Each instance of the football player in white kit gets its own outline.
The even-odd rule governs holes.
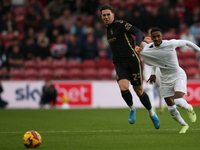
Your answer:
[[[156,68],[156,74],[155,72],[156,78],[155,85],[159,100],[159,113],[163,113],[164,111],[164,107],[162,103],[164,99],[161,95],[160,92],[160,86],[161,82],[160,79],[161,73],[159,68],[157,66]],[[154,85],[152,84],[146,84],[145,88],[145,92],[148,94],[150,101],[152,105],[152,107],[155,111],[155,105],[154,100],[155,102],[154,89]],[[151,75],[152,66],[150,66],[144,63],[143,70],[143,77],[145,81],[145,82],[149,79],[149,75]],[[151,27],[148,31],[148,37],[151,37]],[[142,42],[142,47],[143,47],[147,44],[146,42]],[[143,61],[142,57],[141,60]]]
[[[173,119],[180,123],[182,127],[179,133],[184,133],[188,130],[189,126],[184,120],[181,116],[179,112],[176,107],[176,105],[182,108],[187,110],[189,118],[190,118],[191,122],[196,122],[196,115],[193,109],[192,105],[188,104],[186,100],[184,99],[183,98],[184,94],[187,94],[187,85],[186,87],[187,77],[185,72],[179,65],[178,60],[175,48],[178,47],[186,46],[190,47],[195,50],[200,51],[200,49],[198,46],[191,42],[186,40],[174,40],[176,39],[168,40],[162,40],[162,29],[156,27],[151,29],[151,37],[153,41],[153,43],[147,44],[144,48],[140,48],[137,52],[141,52],[140,53],[144,60],[147,65],[152,66],[152,72],[150,77],[148,81],[151,84],[155,83],[156,77],[155,75],[156,67],[159,67],[161,72],[161,84],[160,91],[161,89],[161,94],[164,98],[168,106],[168,109]]]

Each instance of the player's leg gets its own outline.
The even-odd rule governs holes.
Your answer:
[[[175,103],[173,99],[173,96],[165,98],[165,100],[168,106],[168,110],[172,118],[176,121],[182,125],[181,131],[178,133],[186,133],[186,132],[189,127],[188,125],[181,116],[179,112],[176,107]]]
[[[144,92],[143,85],[139,85],[141,86],[133,86],[134,90],[138,96],[140,100],[144,107],[148,110],[149,114],[150,117],[153,123],[155,128],[158,129],[160,128],[160,121],[152,107],[149,99],[148,95]]]
[[[135,121],[136,109],[133,104],[132,95],[129,90],[129,83],[130,77],[129,73],[126,68],[127,64],[125,63],[114,63],[116,71],[118,84],[121,91],[121,93],[122,97],[128,106],[129,106],[130,110],[129,119],[129,123],[133,124]]]
[[[187,102],[183,97],[184,93],[182,92],[175,92],[174,99],[175,104],[180,107],[187,110],[188,116],[191,121],[192,122],[196,122],[196,114],[192,106],[193,105],[188,104]]]
[[[159,113],[163,113],[164,111],[164,107],[162,103],[164,99],[163,98],[161,95],[160,91],[161,81],[161,73],[159,68],[157,66],[156,71],[156,83],[155,81],[156,89],[158,94],[159,100]]]
[[[129,123],[131,124],[135,123],[136,116],[135,118],[136,113],[136,109],[133,104],[132,97],[132,95],[129,90],[129,81],[126,79],[122,79],[118,81],[118,84],[120,88],[121,92],[121,94],[123,98],[129,107],[130,109],[129,119]]]
[[[154,100],[155,102],[154,93],[154,85],[150,84],[147,83],[145,87],[145,91],[146,93],[149,97],[149,99],[151,103],[153,109],[155,110],[155,105]]]
[[[154,85],[146,83],[146,82],[149,78],[151,74],[152,67],[145,64],[144,63],[143,70],[143,75],[144,81],[146,84],[146,85],[144,89],[147,94],[149,97],[149,99],[154,110],[155,110],[155,106],[154,101],[155,101],[154,94]]]
[[[193,109],[192,105],[188,104],[186,100],[183,97],[186,92],[187,94],[186,88],[187,90],[186,85],[186,78],[181,78],[177,80],[176,80],[175,85],[174,89],[175,87],[174,101],[176,105],[184,109],[186,109],[190,120],[192,121],[190,122],[196,122],[196,114]]]

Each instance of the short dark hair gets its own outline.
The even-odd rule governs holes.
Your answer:
[[[153,32],[160,31],[162,34],[162,30],[160,28],[156,27],[152,28],[151,29],[151,35]]]
[[[114,9],[113,6],[106,4],[104,4],[100,9],[101,14],[102,12],[102,10],[106,10],[107,9],[111,10],[112,13],[114,13]]]

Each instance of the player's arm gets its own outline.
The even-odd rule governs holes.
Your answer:
[[[155,84],[156,78],[156,74],[155,76],[156,72],[156,67],[154,66],[153,65],[151,75],[149,79],[148,78],[147,83],[153,84],[154,82]]]
[[[195,44],[187,40],[177,40],[176,39],[177,43],[176,47],[180,47],[187,46],[197,51],[200,51],[200,48]]]
[[[121,27],[123,31],[124,29],[124,31],[129,33],[135,36],[136,38],[136,46],[138,46],[139,47],[144,38],[145,38],[141,30],[140,30],[129,23],[125,21],[124,20]]]

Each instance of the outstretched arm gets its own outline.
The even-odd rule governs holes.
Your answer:
[[[200,51],[200,48],[195,44],[187,40],[176,40],[178,41],[177,46],[178,47],[187,46],[197,51]]]

